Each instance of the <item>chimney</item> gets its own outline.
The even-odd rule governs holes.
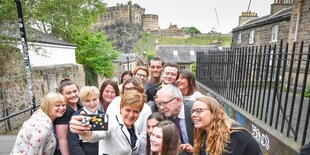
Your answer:
[[[243,15],[239,16],[239,22],[238,26],[239,26],[253,19],[254,19],[258,18],[257,13],[253,12],[242,12],[242,14]]]
[[[275,0],[273,5],[272,3],[271,6],[270,15],[272,15],[276,13],[285,8],[288,8],[292,6],[292,0]]]
[[[156,43],[155,48],[155,57],[159,57],[159,42],[157,38],[155,42]]]
[[[146,64],[147,64],[147,60],[148,62],[146,52],[143,52],[143,63]]]

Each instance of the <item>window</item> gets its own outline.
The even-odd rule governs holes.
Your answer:
[[[277,41],[278,35],[278,29],[279,25],[275,25],[274,27],[273,25],[272,32],[271,41]]]
[[[254,42],[254,30],[252,30],[250,31],[249,40],[249,44],[253,44]]]
[[[195,56],[195,54],[194,50],[190,50],[190,54],[191,56]]]
[[[178,51],[177,50],[173,50],[173,54],[174,56],[178,56]]]
[[[180,71],[187,69],[186,68],[186,66],[180,66]]]
[[[238,35],[238,41],[237,42],[239,46],[241,43],[241,38],[242,34],[240,32]]]

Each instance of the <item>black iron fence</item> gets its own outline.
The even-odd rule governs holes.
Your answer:
[[[283,45],[281,40],[280,46],[274,45],[255,47],[248,47],[236,48],[231,50],[221,51],[198,52],[197,57],[196,77],[199,82],[210,88],[233,103],[270,126],[279,131],[288,137],[294,138],[295,141],[299,142],[303,145],[310,140],[310,136],[308,133],[308,126],[310,110],[310,81],[308,77],[310,56],[310,44],[307,50],[302,41],[298,51],[295,51],[295,44],[289,49],[289,44]]]

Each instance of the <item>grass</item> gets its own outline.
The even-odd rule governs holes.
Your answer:
[[[221,45],[231,45],[232,39],[232,37],[209,36],[203,36],[195,37],[197,36],[190,37],[186,39],[179,39],[161,36],[159,36],[147,33],[144,33],[143,32],[141,41],[139,42],[138,43],[136,47],[133,51],[140,53],[146,52],[147,55],[151,55],[155,53],[156,40],[158,39],[158,43],[161,45],[210,45],[211,40],[219,39],[221,41]]]

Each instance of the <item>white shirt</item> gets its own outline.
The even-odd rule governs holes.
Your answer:
[[[195,91],[192,95],[188,96],[183,96],[183,100],[187,100],[196,101],[197,98],[201,97],[205,97],[206,96],[202,94],[198,91]]]

